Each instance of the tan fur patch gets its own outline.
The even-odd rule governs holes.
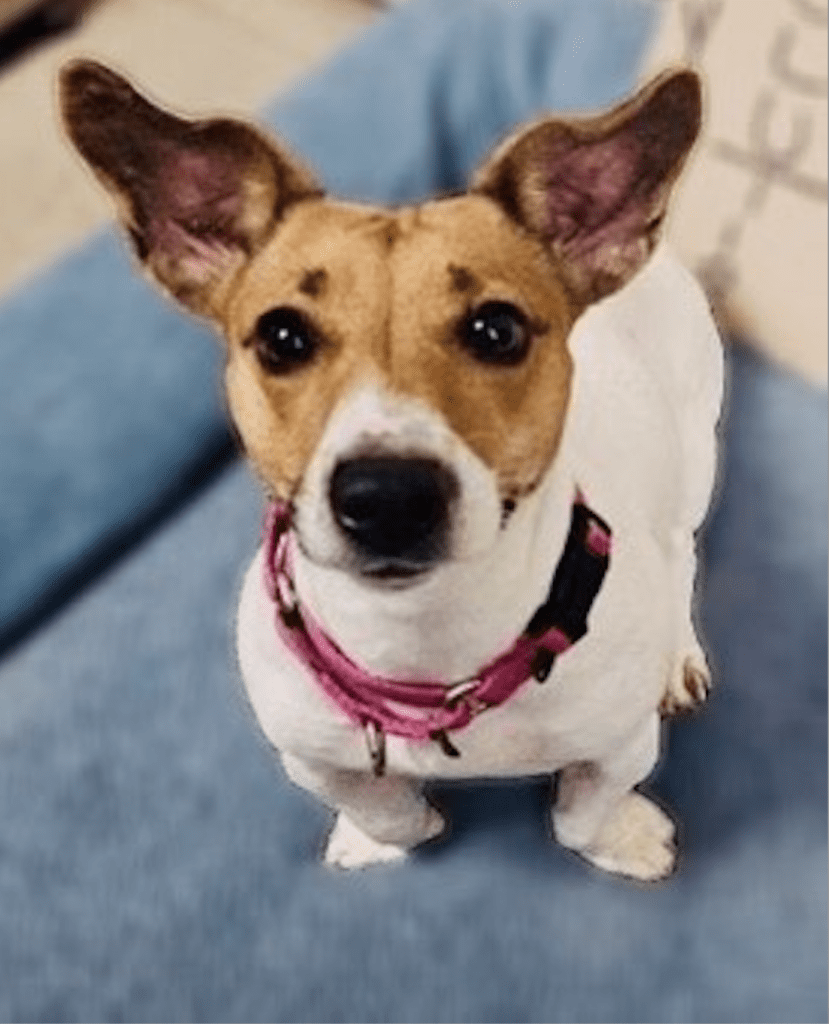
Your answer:
[[[188,308],[219,321],[228,338],[227,389],[230,408],[244,446],[270,487],[286,497],[296,492],[335,404],[361,383],[374,383],[435,410],[495,474],[505,507],[535,486],[555,455],[564,420],[572,371],[566,340],[576,317],[590,302],[620,286],[649,255],[672,183],[699,128],[700,84],[693,73],[666,74],[605,116],[565,122],[551,118],[523,130],[493,154],[465,196],[392,211],[326,201],[314,177],[290,154],[244,123],[228,120],[188,121],[154,107],[117,74],[92,61],[70,63],[61,77],[62,110],[69,135],[117,201],[121,216],[147,269]],[[533,335],[512,363],[488,361],[484,351],[462,343],[463,323],[483,302],[512,303]],[[263,369],[253,337],[259,317],[280,306],[302,313],[292,322],[312,325],[318,346],[284,373]]]
[[[295,492],[335,404],[361,382],[378,382],[391,392],[419,399],[443,416],[455,432],[496,474],[502,497],[516,497],[535,486],[557,449],[569,394],[571,365],[565,342],[576,315],[542,245],[520,229],[489,198],[468,196],[395,212],[313,200],[292,207],[273,238],[240,275],[221,317],[229,340],[227,379],[229,405],[248,452],[267,481],[284,497]],[[526,360],[515,367],[480,364],[460,343],[457,330],[473,304],[489,299],[517,304],[537,332]],[[282,376],[267,373],[259,364],[254,346],[244,345],[263,313],[280,305],[300,309],[313,324],[322,342],[313,361]],[[309,267],[318,286],[309,288]]]

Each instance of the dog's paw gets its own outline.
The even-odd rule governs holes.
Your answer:
[[[705,702],[711,689],[711,674],[704,653],[700,647],[696,644],[693,650],[684,652],[677,657],[659,708],[661,714],[666,717],[693,712]]]
[[[381,843],[371,838],[361,830],[344,814],[340,812],[328,840],[324,861],[330,866],[342,869],[352,869],[365,867],[373,864],[399,862],[408,855],[405,847],[389,843]]]
[[[590,844],[577,852],[597,867],[605,871],[642,881],[654,881],[667,877],[673,870],[676,858],[675,827],[670,817],[652,801],[633,790],[625,796]]]

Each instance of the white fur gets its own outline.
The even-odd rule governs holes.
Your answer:
[[[497,537],[501,513],[500,502],[489,470],[436,413],[417,400],[389,394],[378,385],[366,383],[341,401],[330,418],[318,448],[305,473],[296,501],[297,515],[295,524],[305,550],[316,565],[325,564],[341,570],[349,566],[349,555],[344,538],[335,523],[327,497],[330,475],[336,463],[344,459],[380,449],[387,455],[408,455],[430,456],[452,467],[460,484],[459,503],[454,513],[451,543],[453,559],[468,559],[490,548]]]
[[[558,661],[545,685],[529,682],[505,704],[481,715],[452,738],[463,756],[450,760],[434,743],[418,744],[388,737],[386,781],[371,777],[364,737],[329,702],[307,671],[281,646],[273,626],[274,610],[263,589],[260,550],[244,582],[239,613],[239,659],[251,704],[267,737],[284,754],[289,774],[343,815],[329,860],[352,866],[390,857],[436,832],[418,788],[421,779],[562,773],[554,822],[558,839],[602,867],[641,878],[662,876],[671,866],[668,818],[628,795],[650,772],[659,754],[659,705],[668,692],[681,704],[686,664],[706,672],[690,616],[696,558],[693,535],[707,509],[716,473],[715,429],[722,396],[722,347],[697,282],[663,249],[624,289],[586,312],[569,339],[575,366],[574,388],[561,447],[540,489],[520,503],[504,531],[496,529],[497,497],[488,472],[430,409],[392,403],[374,387],[349,397],[338,410],[313,461],[300,502],[299,524],[314,559],[296,551],[296,585],[301,598],[350,657],[372,671],[402,677],[464,679],[511,644],[544,598],[566,537],[575,486],[614,529],[611,567],[589,617],[589,634]],[[395,591],[370,585],[338,567],[338,541],[328,518],[325,482],[333,460],[380,435],[400,448],[433,451],[454,465],[462,484],[461,510],[452,558],[412,587]]]

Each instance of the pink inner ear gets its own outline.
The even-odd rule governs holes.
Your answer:
[[[593,247],[597,244],[621,244],[627,237],[633,222],[640,222],[647,208],[647,189],[638,188],[637,174],[640,167],[640,154],[635,142],[623,136],[591,143],[558,145],[557,150],[548,155],[546,176],[546,210],[548,219],[546,231],[550,238],[574,250]]]
[[[244,248],[244,240],[240,231],[240,222],[243,206],[242,185],[238,167],[228,155],[220,152],[206,152],[175,148],[161,156],[153,187],[148,192],[145,210],[148,219],[147,238],[150,250],[174,258],[194,258],[199,261],[224,263],[230,250]]]
[[[177,152],[164,163],[163,184],[167,189],[172,215],[185,218],[204,211],[214,211],[227,219],[238,215],[241,205],[241,186],[238,168],[224,155],[203,153],[184,150]]]

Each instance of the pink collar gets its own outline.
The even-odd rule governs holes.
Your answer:
[[[611,530],[576,494],[570,532],[547,599],[509,650],[482,668],[475,677],[449,684],[436,680],[407,682],[374,675],[354,663],[327,635],[306,608],[300,608],[291,580],[289,547],[291,518],[290,507],[278,502],[271,504],[266,517],[264,574],[267,591],[276,605],[275,625],[282,640],[297,658],[311,668],[322,689],[348,718],[365,730],[375,774],[383,774],[386,733],[421,742],[435,740],[448,756],[460,756],[447,734],[467,726],[477,714],[506,702],[532,675],[541,683],[547,678],[556,656],[568,650],[586,631],[586,618],[609,564]]]

